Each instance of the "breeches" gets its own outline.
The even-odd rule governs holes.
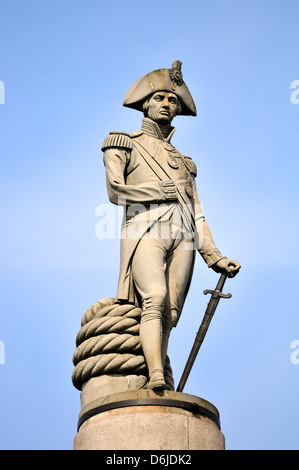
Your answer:
[[[185,300],[186,290],[189,283],[193,267],[195,254],[192,240],[186,238],[181,230],[174,227],[171,230],[171,237],[164,239],[158,236],[160,227],[169,222],[158,222],[156,226],[156,231],[153,236],[152,230],[145,235],[139,242],[133,257],[132,264],[132,273],[135,286],[142,300],[142,322],[148,321],[155,318],[160,318],[163,329],[169,330],[176,325]]]

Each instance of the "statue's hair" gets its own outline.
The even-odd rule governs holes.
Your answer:
[[[145,117],[147,117],[148,113],[149,105],[149,101],[153,95],[155,93],[153,93],[143,102],[142,109]],[[182,110],[182,106],[179,98],[177,96],[178,104],[178,108],[176,114],[177,115],[179,115],[180,114]]]

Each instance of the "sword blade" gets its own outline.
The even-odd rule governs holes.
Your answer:
[[[231,294],[226,295],[222,294],[222,290],[227,277],[224,273],[220,277],[216,287],[214,291],[210,290],[205,290],[204,294],[210,293],[212,294],[207,306],[203,320],[198,331],[192,348],[184,370],[178,386],[176,392],[182,392],[188,378],[193,365],[195,361],[200,348],[205,337],[211,321],[220,300],[220,298],[230,298]]]

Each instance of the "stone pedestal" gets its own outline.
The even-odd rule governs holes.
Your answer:
[[[193,395],[164,390],[162,391],[139,389],[106,395],[89,402],[84,405],[79,416],[78,431],[74,441],[74,450],[225,450],[224,437],[220,429],[219,416],[218,410],[209,402]]]

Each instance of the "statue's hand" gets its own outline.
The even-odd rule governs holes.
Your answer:
[[[222,273],[227,275],[227,276],[231,278],[237,275],[241,267],[241,266],[237,261],[230,259],[225,258],[220,260],[212,266],[211,265],[212,269],[218,273]]]

